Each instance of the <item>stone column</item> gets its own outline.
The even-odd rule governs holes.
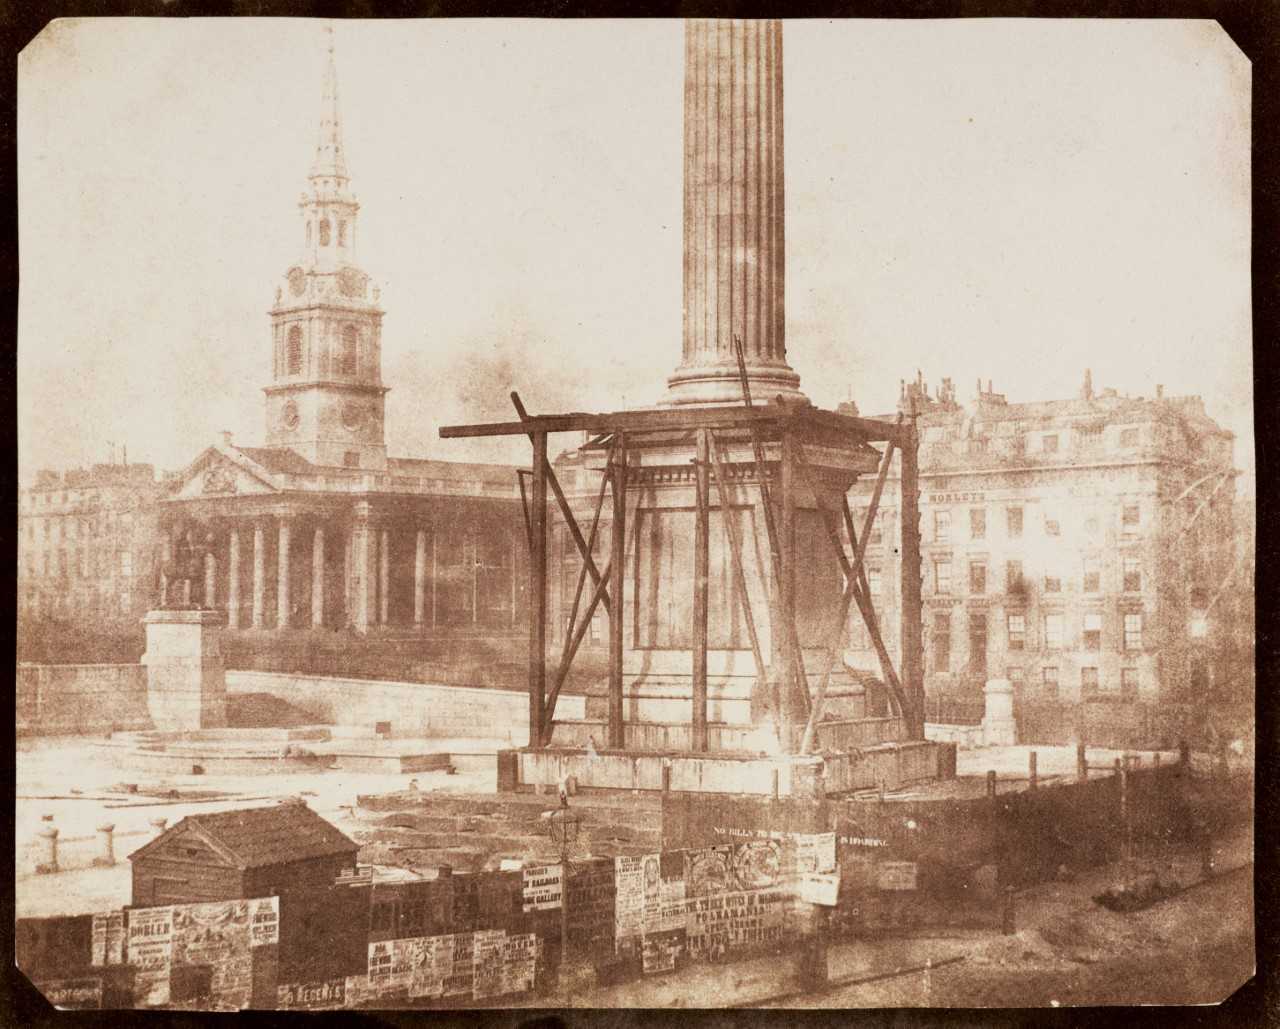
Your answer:
[[[985,710],[982,724],[984,744],[988,746],[1008,746],[1015,745],[1017,741],[1016,723],[1013,712],[1013,686],[1009,680],[1001,679],[987,680],[984,690]]]
[[[44,826],[38,831],[35,864],[35,871],[40,874],[53,873],[59,871],[58,858],[58,842],[59,830],[52,826]]]
[[[228,589],[227,612],[227,624],[230,629],[239,629],[240,584],[239,580],[240,562],[240,542],[239,529],[232,527],[229,532]]]
[[[419,529],[416,534],[414,597],[414,623],[419,626],[423,625],[425,614],[425,596],[427,561],[427,532],[423,529]]]
[[[352,559],[352,583],[354,590],[354,628],[360,632],[367,632],[371,622],[376,620],[377,597],[376,592],[376,575],[377,569],[375,557],[376,540],[373,535],[374,531],[369,524],[368,504],[358,504],[353,525]]]
[[[265,591],[265,528],[262,521],[254,522],[253,533],[253,574],[252,617],[251,624],[254,629],[262,629],[264,621]]]
[[[203,607],[207,609],[216,609],[216,558],[212,552],[206,552],[204,560],[204,586]]]
[[[278,527],[277,595],[277,628],[288,628],[290,616],[290,554],[292,519],[288,516],[280,516]]]
[[[98,854],[93,860],[93,865],[108,867],[114,866],[115,860],[113,835],[114,831],[114,824],[110,822],[103,822],[96,827],[98,847]]]
[[[353,572],[355,527],[349,526],[344,534],[343,585],[344,625],[353,625],[355,613]]]
[[[325,536],[323,526],[316,526],[313,535],[311,617],[312,626],[317,629],[323,625],[324,617],[325,557]]]
[[[378,618],[379,624],[384,625],[388,623],[389,594],[390,556],[389,529],[381,529],[379,544],[378,603]]]
[[[686,21],[684,113],[684,317],[682,362],[668,381],[667,403],[741,403],[742,393],[734,346],[734,338],[741,339],[753,401],[766,402],[778,395],[802,400],[798,376],[787,363],[784,336],[783,72],[781,22],[722,20]]]

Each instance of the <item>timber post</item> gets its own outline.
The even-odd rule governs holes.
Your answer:
[[[531,435],[533,445],[532,488],[530,519],[532,549],[530,554],[529,643],[529,708],[530,714],[529,747],[544,746],[544,719],[546,679],[545,655],[547,602],[547,514],[546,505],[547,483],[546,474],[547,432],[535,431]]]
[[[909,739],[924,739],[923,696],[923,644],[921,598],[921,564],[918,459],[918,438],[913,400],[910,422],[900,425],[901,555],[902,659],[901,663],[904,691],[910,702],[910,710],[905,713]]]
[[[708,652],[709,532],[709,489],[710,435],[708,428],[698,429],[695,468],[695,489],[696,497],[694,559],[692,709],[691,718],[692,750],[702,752],[708,750]],[[722,517],[728,519],[733,513],[724,509]]]
[[[610,619],[609,657],[608,732],[609,746],[614,749],[625,749],[625,731],[623,717],[623,683],[622,666],[623,660],[624,604],[626,517],[626,489],[627,459],[624,436],[618,432],[614,460],[609,468],[612,503],[611,546],[611,567],[619,585],[613,595],[613,602],[608,610]]]

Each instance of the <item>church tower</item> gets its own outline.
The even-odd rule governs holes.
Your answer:
[[[269,447],[288,447],[316,465],[385,470],[387,463],[384,430],[385,392],[381,377],[381,321],[384,312],[378,307],[379,291],[356,263],[357,218],[359,206],[350,188],[342,140],[335,61],[331,36],[325,69],[319,138],[308,184],[299,202],[304,242],[301,261],[288,269],[271,311],[274,374],[266,392],[266,442]]]

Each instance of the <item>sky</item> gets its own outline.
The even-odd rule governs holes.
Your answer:
[[[1137,396],[1201,394],[1210,415],[1235,434],[1242,492],[1253,492],[1250,266],[1250,63],[1213,21],[973,20],[786,22],[784,32],[788,356],[812,402],[828,408],[850,398],[867,414],[894,410],[900,378],[953,379],[967,404],[980,377],[1015,402],[1075,397],[1088,367],[1095,386]],[[512,418],[508,392],[517,388],[530,412],[615,409],[658,402],[681,353],[683,27],[679,21],[334,21],[347,166],[361,204],[358,261],[381,288],[388,449],[393,456],[528,461],[527,446],[507,441],[440,441],[441,424]],[[55,21],[20,55],[18,103],[20,287],[18,361],[19,475],[119,458],[179,470],[227,429],[241,445],[261,442],[270,362],[269,306],[304,243],[297,204],[316,145],[326,39],[323,22],[300,19],[88,19]]]

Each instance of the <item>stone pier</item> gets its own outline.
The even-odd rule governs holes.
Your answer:
[[[141,659],[147,673],[147,700],[154,727],[161,731],[184,731],[226,727],[226,692],[223,661],[220,649],[220,632],[223,619],[219,612],[206,610],[157,610],[149,613],[143,620],[146,628],[146,650]]]

